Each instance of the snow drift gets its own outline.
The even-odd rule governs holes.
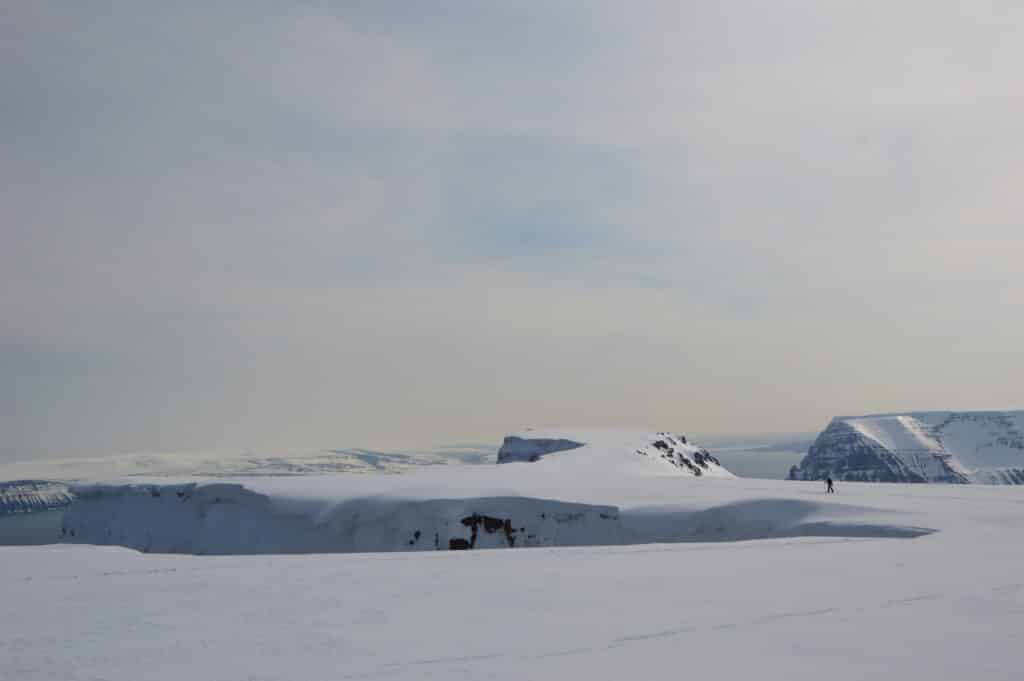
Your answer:
[[[273,497],[238,484],[221,483],[174,485],[92,485],[78,489],[78,499],[64,518],[63,533],[68,542],[123,545],[146,552],[210,554],[232,554],[405,551],[620,543],[617,508],[522,497],[431,499],[370,497],[333,500],[326,498]]]
[[[64,516],[62,533],[65,542],[121,545],[147,552],[209,554],[418,551],[626,544],[654,542],[715,541],[805,535],[911,537],[928,531],[895,525],[881,512],[818,502],[743,498],[732,487],[714,487],[734,479],[709,453],[673,435],[588,431],[568,437],[563,433],[524,433],[509,437],[503,450],[503,465],[434,467],[400,475],[280,477],[198,482],[137,481],[74,485],[75,500]]]
[[[803,480],[820,479],[829,475],[836,479],[853,481],[1024,484],[1024,411],[1004,412],[919,412],[835,418],[813,443],[803,461],[790,471],[790,478]]]

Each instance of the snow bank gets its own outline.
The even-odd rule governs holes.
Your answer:
[[[738,543],[720,542],[501,551],[240,557],[143,554],[110,547],[72,546],[0,548],[5,617],[0,618],[0,677],[25,681],[81,680],[148,681],[357,678],[408,681],[427,679],[674,681],[685,677],[755,681],[861,681],[866,679],[1008,681],[1020,678],[1018,654],[1024,597],[1020,568],[1024,561],[1024,511],[1020,489],[990,486],[839,484],[837,495],[825,495],[819,483],[669,476],[628,482],[613,498],[632,505],[643,495],[661,505],[679,497],[706,511],[691,527],[715,538],[717,529],[765,519],[778,528],[825,523],[855,525],[876,513],[879,522],[910,522],[942,530],[916,540],[812,537]],[[541,463],[480,467],[514,475],[542,467]],[[393,483],[406,476],[344,476]]]
[[[296,497],[274,498],[237,484],[217,483],[172,485],[89,485],[77,489],[78,499],[65,516],[63,526],[65,542],[120,545],[146,552],[212,554],[367,552],[570,545],[616,544],[621,542],[617,508],[524,497],[442,499],[379,497],[342,499],[308,498],[298,505]]]

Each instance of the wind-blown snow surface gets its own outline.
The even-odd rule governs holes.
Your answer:
[[[814,442],[803,461],[789,473],[792,479],[821,479],[828,475],[838,479],[892,482],[928,482],[1018,484],[1024,483],[1024,411],[1002,412],[922,412],[835,418]]]
[[[500,679],[675,680],[679,678],[860,681],[866,679],[1007,680],[1020,678],[1019,651],[1024,622],[1024,543],[1024,487],[839,484],[837,495],[824,495],[820,483],[674,476],[653,479],[657,499],[675,498],[702,509],[791,508],[793,524],[802,512],[853,520],[870,514],[895,524],[934,528],[937,532],[914,539],[862,537],[800,537],[757,541],[450,552],[281,556],[224,556],[148,555],[116,547],[70,546],[0,548],[0,597],[6,617],[0,618],[0,678],[129,681],[320,679]],[[542,462],[493,468],[530,468]]]

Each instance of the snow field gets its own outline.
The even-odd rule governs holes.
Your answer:
[[[863,484],[839,485],[836,503],[848,520],[871,514],[938,531],[915,539],[859,537],[801,537],[742,542],[684,543],[494,551],[273,556],[220,556],[146,555],[120,548],[85,546],[0,548],[3,601],[17,617],[0,618],[0,678],[85,680],[278,679],[565,679],[658,681],[683,677],[801,681],[825,677],[839,681],[867,679],[1006,680],[1019,678],[1018,651],[1024,617],[1024,546],[1013,539],[1024,531],[1024,490],[1018,487]],[[817,483],[679,478],[701,508],[724,507],[754,499],[817,507],[827,499]]]

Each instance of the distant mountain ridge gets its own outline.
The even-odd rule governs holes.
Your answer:
[[[695,477],[734,477],[707,449],[688,441],[685,436],[662,431],[653,433],[596,429],[596,431],[527,431],[507,436],[498,452],[497,463],[534,462],[554,453],[571,453],[575,450],[582,450],[581,454],[595,465],[618,466],[631,460],[654,470]],[[601,444],[587,446],[589,441]]]
[[[70,504],[73,498],[66,485],[56,482],[33,480],[17,480],[13,481],[0,482],[0,516],[18,513],[26,513],[50,510],[62,508]]]
[[[1024,411],[931,411],[835,417],[816,439],[799,465],[791,469],[789,478],[796,480],[820,479],[829,476],[839,480],[885,482],[921,482],[1001,484],[1024,484]]]

